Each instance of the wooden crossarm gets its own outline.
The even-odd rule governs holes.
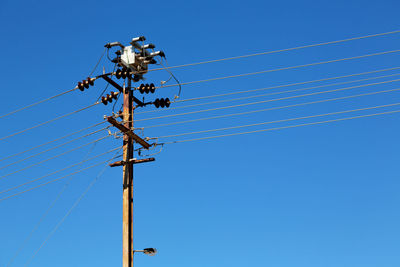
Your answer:
[[[109,164],[110,167],[125,166],[123,165],[130,164],[136,164],[148,162],[155,161],[155,158],[146,158],[144,159],[131,159],[127,162],[123,161],[119,161],[112,163]]]
[[[149,144],[144,140],[133,132],[133,131],[117,121],[116,119],[110,116],[108,116],[107,119],[108,122],[125,134],[126,134],[130,137],[135,140],[135,142],[140,144],[143,148],[148,149],[150,148],[150,144]]]
[[[123,87],[118,84],[109,77],[106,75],[101,75],[103,76],[99,76],[108,82],[110,84],[120,91],[122,94],[123,90]],[[134,95],[133,97],[133,101],[139,106],[144,106],[145,104],[137,98]]]

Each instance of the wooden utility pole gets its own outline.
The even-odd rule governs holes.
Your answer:
[[[142,102],[133,96],[132,81],[129,76],[127,86],[121,87],[110,82],[110,84],[114,85],[119,91],[123,93],[123,102],[122,123],[118,121],[112,116],[107,117],[107,121],[123,133],[123,160],[108,164],[112,167],[123,166],[123,267],[133,267],[133,255],[134,251],[133,246],[133,165],[139,163],[150,162],[155,160],[154,158],[140,159],[134,159],[134,150],[133,145],[135,141],[145,149],[148,149],[152,146],[133,132],[133,115],[135,107],[134,107],[133,102],[137,103],[140,106],[144,105]]]
[[[123,167],[123,229],[123,267],[133,267],[133,164],[125,164]],[[127,86],[124,86],[123,97],[123,118],[124,124],[128,129],[133,129],[133,115],[134,111],[133,104],[133,92],[131,88],[132,82],[130,78],[128,78]],[[123,159],[126,163],[133,159],[133,138],[124,132],[123,141]]]
[[[118,94],[123,94],[123,107],[122,116],[110,116],[106,117],[108,122],[123,133],[123,160],[109,164],[110,167],[123,166],[123,238],[123,267],[133,267],[133,254],[135,251],[133,245],[133,164],[149,162],[156,160],[154,158],[140,159],[134,159],[134,142],[138,143],[142,148],[148,150],[152,145],[133,132],[133,124],[135,103],[137,107],[143,107],[147,105],[153,105],[157,107],[169,107],[170,103],[169,99],[157,99],[153,102],[147,102],[141,101],[133,95],[132,84],[132,80],[137,81],[143,79],[143,74],[147,73],[148,65],[158,63],[153,57],[166,57],[162,51],[151,52],[146,49],[154,49],[155,45],[151,44],[144,45],[137,43],[145,41],[145,37],[141,36],[132,39],[130,43],[132,45],[126,47],[118,42],[109,43],[104,46],[108,49],[115,47],[119,47],[122,49],[116,53],[118,57],[111,61],[118,64],[121,68],[114,72],[97,76],[96,78],[102,78],[111,85],[116,88],[119,92],[111,92],[111,95],[103,96],[101,102],[105,105],[117,99]],[[154,93],[155,87],[153,83],[152,84],[140,85],[139,93]],[[83,90],[93,84],[93,78],[88,79],[78,83],[78,89]],[[142,250],[136,250],[136,252],[142,252],[149,255],[154,255],[157,249],[151,248],[146,248]],[[123,87],[112,79],[113,74],[118,79],[122,78],[127,80],[127,85]],[[122,122],[116,120],[122,117]]]
[[[123,166],[123,267],[133,267],[133,255],[134,251],[133,244],[133,164],[149,162],[156,160],[154,158],[140,159],[134,159],[134,149],[133,145],[135,141],[145,149],[148,149],[152,146],[133,132],[133,115],[135,107],[134,107],[133,102],[137,103],[140,106],[144,104],[133,96],[132,81],[130,77],[128,77],[127,86],[121,87],[121,86],[110,83],[123,93],[123,102],[122,123],[118,121],[112,116],[107,117],[107,121],[123,133],[123,160],[108,164],[112,167]]]

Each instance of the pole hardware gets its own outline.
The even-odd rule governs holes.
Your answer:
[[[129,74],[134,74],[133,81],[138,81],[143,79],[143,74],[148,73],[148,64],[154,64],[158,62],[153,57],[165,57],[165,53],[162,51],[149,52],[148,49],[154,49],[156,45],[152,44],[142,44],[138,42],[143,42],[147,39],[143,36],[132,38],[129,46],[125,46],[118,42],[107,43],[105,47],[109,49],[117,46],[121,48],[117,52],[117,59],[114,60],[119,66],[128,70],[124,72],[123,70],[119,72],[117,77],[128,77]]]
[[[118,97],[119,92],[111,92],[111,93],[106,95],[101,98],[101,102],[105,105],[107,105],[107,104],[112,102],[113,100],[117,100],[117,95]]]
[[[127,77],[131,76],[130,72],[125,67],[124,69],[120,70],[122,69],[117,69],[117,71],[115,73],[115,77],[118,79],[122,78],[125,79]]]
[[[146,94],[150,93],[154,93],[155,91],[155,87],[154,83],[150,83],[152,84],[142,84],[137,88],[136,89],[142,94],[146,93]]]
[[[157,251],[157,249],[153,248],[146,248],[142,250],[133,250],[132,253],[141,252],[147,255],[152,256],[156,255]]]
[[[161,108],[167,107],[165,108],[168,108],[169,107],[171,103],[169,99],[170,98],[164,98],[166,99],[162,98],[157,98],[153,103],[156,108],[162,107]]]
[[[124,125],[120,123],[114,118],[110,116],[108,118],[107,116],[107,121],[122,132],[127,135],[143,147],[143,148],[148,149],[152,146],[149,144],[143,139],[137,135],[131,130]]]
[[[102,75],[101,77],[118,90],[122,93],[123,91],[123,87],[121,86],[110,78],[108,75]],[[140,107],[141,107],[145,106],[145,103],[141,101],[134,96],[133,97],[133,101]]]
[[[78,85],[77,86],[80,91],[84,91],[84,90],[89,88],[89,86],[93,86],[94,84],[95,78],[92,78],[88,77],[87,79],[82,81],[83,82],[78,82]]]
[[[110,163],[109,166],[111,167],[124,166],[128,164],[137,164],[149,162],[155,161],[155,158],[136,159],[134,159],[136,158],[125,161],[117,161],[113,163]]]
[[[108,43],[103,47],[110,48],[116,46],[120,46],[123,50],[124,46],[119,42],[111,42],[113,43]]]

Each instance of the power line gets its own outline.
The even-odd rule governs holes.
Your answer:
[[[23,107],[10,112],[2,115],[0,115],[0,119],[16,113],[24,110],[37,105],[43,103],[61,96],[74,91],[78,89],[78,86],[75,86],[74,88],[60,93],[56,95],[43,99],[31,104],[27,105]],[[105,52],[103,52],[95,66],[91,72],[89,76],[90,77],[96,69],[98,65],[103,57],[106,50],[103,51]]]
[[[68,141],[61,144],[47,149],[35,154],[19,160],[13,162],[8,164],[1,167],[0,166],[0,170],[13,165],[24,161],[37,156],[45,153],[71,143],[84,138],[92,135],[104,130],[108,128],[109,127],[105,127],[101,129],[100,129],[84,135]]]
[[[293,83],[280,85],[262,88],[247,90],[237,92],[233,92],[221,94],[203,96],[201,97],[191,98],[173,101],[176,103],[191,101],[207,99],[212,98],[232,95],[246,93],[266,90],[271,89],[275,89],[285,87],[300,85],[325,81],[331,80],[351,77],[363,75],[376,73],[394,70],[400,69],[400,67],[392,67],[394,68],[389,68],[376,70],[372,71],[358,73],[340,76],[331,77],[320,79],[308,81]],[[154,111],[146,111],[144,112],[139,112],[135,114],[140,114],[152,112]]]
[[[113,149],[108,151],[92,157],[73,164],[61,169],[59,169],[53,172],[34,179],[10,188],[4,190],[0,192],[0,195],[16,189],[21,187],[32,183],[43,179],[47,177],[51,176],[58,173],[82,164],[88,161],[90,161],[99,157],[103,156],[116,150],[120,149],[120,146],[119,148]]]
[[[224,118],[234,116],[246,115],[249,114],[274,110],[303,106],[312,104],[323,103],[327,102],[340,100],[347,99],[364,96],[368,96],[383,93],[393,92],[400,91],[400,88],[393,89],[366,93],[347,96],[320,100],[300,103],[282,106],[267,108],[256,110],[248,111],[237,113],[227,114],[215,116],[201,118],[175,122],[162,124],[154,125],[143,127],[136,127],[136,129],[145,129],[158,127],[162,127],[174,125],[194,122],[207,120],[214,119]]]
[[[41,224],[53,208],[62,195],[66,190],[70,183],[72,179],[72,176],[71,176],[60,191],[57,193],[56,198],[52,201],[50,205],[45,211],[42,215],[39,220],[32,229],[29,234],[24,240],[16,252],[13,256],[8,262],[6,267],[11,265],[12,263],[15,259],[20,253],[31,238],[36,230],[38,229]],[[87,157],[92,151],[96,144],[95,142],[93,145],[85,156],[82,160],[83,162]]]
[[[56,179],[51,180],[42,184],[40,184],[36,186],[20,192],[14,194],[1,199],[0,198],[0,202],[1,202],[7,199],[23,194],[30,191],[55,182],[66,178],[70,176],[84,171],[89,169],[106,163],[110,161],[108,159],[107,161],[103,161],[90,166],[83,169],[78,170],[74,172],[61,177]]]
[[[106,52],[107,48],[106,47],[98,60],[96,64],[88,76],[89,77],[91,77],[94,72],[97,68],[100,63]]]
[[[23,242],[19,248],[16,253],[10,260],[5,267],[10,266],[10,265],[20,253],[25,246],[26,244],[31,238],[33,234],[44,220],[55,205],[65,190],[66,190],[67,186],[64,186],[60,192],[58,193],[56,197],[45,212],[44,212],[39,220],[31,231],[27,237]]]
[[[185,64],[163,68],[153,69],[149,71],[154,71],[168,69],[178,68],[197,65],[229,60],[244,58],[256,56],[276,53],[289,51],[307,48],[320,46],[324,45],[340,43],[355,40],[366,39],[366,38],[382,36],[386,35],[395,34],[400,32],[400,30],[395,30],[397,31],[392,31],[388,32],[369,35],[339,40],[333,41],[314,44],[294,47],[292,48],[282,49],[264,52],[258,53],[239,56],[231,57],[220,59]],[[74,88],[61,93],[28,105],[13,111],[0,116],[0,119],[18,112],[37,105],[58,97],[68,93],[76,90],[78,87],[77,86]],[[99,62],[95,65],[97,66]]]
[[[270,102],[285,100],[297,98],[301,97],[310,96],[328,93],[349,90],[364,87],[371,86],[400,81],[400,79],[395,79],[393,80],[385,81],[360,85],[330,90],[310,93],[299,95],[285,97],[260,101],[240,104],[220,107],[207,109],[188,112],[161,116],[135,120],[136,122],[143,121],[158,119],[160,119],[170,117],[174,117],[193,114],[206,112],[226,109],[246,106]]]
[[[323,121],[307,123],[287,126],[257,130],[244,132],[235,133],[213,136],[196,138],[183,140],[179,140],[175,141],[162,143],[163,144],[172,144],[186,142],[197,141],[209,139],[219,138],[231,136],[241,135],[262,132],[271,131],[285,129],[300,127],[305,126],[321,124],[333,122],[349,120],[353,119],[369,117],[387,114],[391,114],[400,112],[400,110],[393,110],[395,111],[390,111],[371,114],[357,116],[342,118]]]
[[[143,113],[148,113],[161,111],[172,110],[187,108],[196,107],[206,105],[229,102],[248,99],[261,97],[274,95],[288,93],[303,91],[312,89],[321,88],[332,86],[341,85],[365,81],[378,79],[396,76],[400,75],[400,73],[396,73],[394,74],[384,75],[382,76],[372,77],[361,79],[342,82],[328,84],[315,86],[290,90],[275,92],[263,94],[249,96],[245,97],[235,98],[226,99],[201,103],[189,105],[174,107],[166,109],[157,109],[149,111],[144,112],[140,112]],[[258,91],[270,89],[270,87],[265,88],[254,89]]]
[[[94,143],[109,137],[109,135],[100,138],[93,141],[80,146],[67,151],[62,153],[46,159],[34,164],[28,166],[21,169],[19,169],[15,171],[2,176],[0,176],[0,179],[2,179],[9,176],[19,172],[33,167],[41,164],[50,160],[57,158],[61,156],[69,153]]]
[[[349,110],[333,112],[321,114],[299,117],[264,122],[251,124],[243,125],[228,127],[213,129],[183,133],[156,137],[150,139],[158,139],[176,137],[180,136],[196,134],[228,130],[256,126],[269,124],[299,120],[313,118],[340,114],[353,112],[362,111],[380,108],[386,107],[390,107],[400,105],[400,101],[396,103],[376,106],[370,107],[361,108]]]
[[[79,130],[63,136],[52,140],[41,144],[30,148],[26,150],[10,155],[0,159],[0,162],[25,153],[41,147],[52,143],[69,137],[86,130],[93,128],[97,126],[105,123],[107,121],[102,121],[104,122],[97,123]]]
[[[358,56],[343,58],[325,61],[316,62],[312,63],[305,64],[279,68],[259,71],[255,72],[241,74],[226,76],[207,79],[188,82],[184,82],[179,84],[175,84],[167,85],[160,87],[155,87],[158,88],[164,88],[182,85],[186,85],[200,83],[220,80],[241,77],[262,74],[280,71],[284,70],[288,70],[300,68],[320,65],[325,64],[338,62],[356,59],[365,58],[373,56],[376,56],[400,52],[400,49],[396,50],[386,51],[369,54]]]
[[[75,87],[74,89],[68,90],[64,92],[58,94],[47,98],[28,105],[10,112],[2,115],[1,114],[0,119],[16,113],[26,109],[37,105],[48,101],[58,97],[76,90],[77,89],[79,88]]]
[[[34,253],[24,266],[28,266],[40,250],[54,234],[57,230],[76,207],[82,200],[84,197],[97,181],[103,174],[108,166],[106,165],[90,183],[85,190],[77,199],[72,206],[63,217],[57,224],[53,229],[47,236],[40,246]],[[116,154],[112,159],[108,160],[108,162],[110,162],[118,155]]]
[[[168,69],[179,68],[198,65],[211,63],[230,60],[245,58],[250,57],[277,53],[290,51],[320,46],[332,44],[342,43],[344,42],[363,39],[393,34],[400,33],[400,30],[396,30],[394,31],[362,36],[344,39],[333,41],[319,43],[307,45],[300,46],[289,48],[269,51],[258,53],[244,55],[240,56],[230,57],[220,59],[210,60],[193,63],[191,63],[179,65],[168,67],[166,68]],[[165,68],[159,68],[157,69],[149,70],[151,71],[164,70]]]
[[[0,138],[0,142],[2,140],[4,140],[17,135],[25,132],[36,128],[44,125],[55,121],[61,119],[79,112],[83,111],[92,107],[100,103],[101,102],[96,102],[96,103],[69,113],[63,115],[52,119],[36,125],[31,127],[14,133],[4,137]]]

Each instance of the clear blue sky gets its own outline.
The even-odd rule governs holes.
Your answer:
[[[394,267],[400,265],[400,228],[399,131],[400,113],[317,125],[168,145],[156,157],[156,162],[135,166],[135,248],[156,247],[159,251],[156,257],[135,256],[135,266],[183,266],[364,267]],[[132,37],[144,35],[166,53],[169,66],[287,48],[396,30],[400,29],[398,12],[400,4],[395,0],[367,1],[132,1],[15,1],[3,0],[0,7],[1,61],[1,114],[52,95],[74,88],[77,82],[88,76],[102,52],[105,43],[116,41],[127,43]],[[121,266],[121,179],[121,168],[108,168],[28,266]],[[46,237],[103,168],[100,166],[21,195],[0,202],[0,266],[6,266],[60,190],[66,189],[11,266],[24,266]],[[379,37],[249,58],[174,69],[175,76],[185,82],[298,65],[399,49],[400,33]],[[316,66],[184,86],[181,99],[247,90],[390,68],[399,67],[399,52],[384,55]],[[249,124],[381,105],[400,102],[399,92],[393,92],[310,105],[145,130],[145,136],[151,137]],[[1,119],[1,137],[94,103],[106,84],[100,81],[84,92],[76,91],[30,109]],[[13,137],[0,141],[1,158],[102,121],[111,111],[110,106],[99,105],[91,109]],[[399,81],[384,84],[281,101],[139,122],[134,125],[141,127],[379,91],[400,88]],[[122,140],[109,138],[48,162],[0,179],[0,192],[119,146]],[[137,119],[238,104],[396,79],[392,76],[366,81],[299,92],[137,115]],[[7,168],[1,167],[42,150],[35,151],[0,162],[0,177],[106,135],[106,130]],[[256,130],[400,109],[398,106],[347,114],[165,139],[160,142]],[[397,70],[312,84],[319,85],[396,74]],[[263,91],[171,105],[175,107],[266,93]],[[113,154],[109,154],[41,181],[49,181],[83,167],[109,159]],[[170,77],[166,71],[148,73],[146,82],[158,83]],[[177,87],[159,89],[157,97],[174,97]],[[105,58],[95,72],[112,69]],[[275,92],[307,87],[307,85],[269,90]],[[1,199],[10,193],[0,193]]]

